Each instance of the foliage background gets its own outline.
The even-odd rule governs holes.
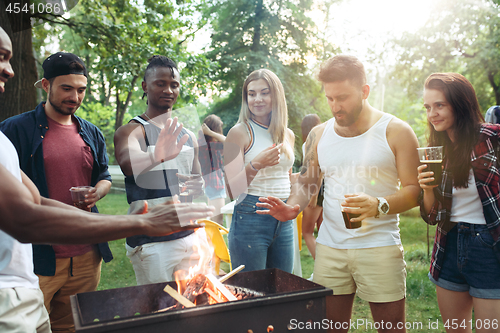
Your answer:
[[[296,157],[300,160],[300,121],[307,113],[318,113],[323,121],[329,119],[331,115],[315,75],[320,63],[331,56],[345,51],[341,46],[330,43],[328,26],[332,23],[331,7],[343,0],[168,0],[159,2],[150,0],[81,0],[68,14],[61,17],[47,14],[37,16],[45,22],[32,28],[33,54],[40,77],[42,60],[52,53],[61,50],[76,53],[86,62],[90,75],[87,95],[79,114],[97,124],[105,134],[111,161],[114,162],[112,135],[115,129],[145,110],[140,83],[149,57],[155,54],[164,54],[176,60],[181,70],[182,90],[176,108],[190,107],[195,109],[198,119],[192,121],[195,127],[207,114],[216,113],[223,119],[225,132],[236,123],[241,105],[241,89],[244,79],[252,70],[265,67],[272,70],[280,77],[285,88],[289,114],[289,126],[296,134]],[[440,71],[455,71],[463,74],[474,84],[483,113],[491,105],[500,104],[500,29],[499,0],[439,0],[421,29],[413,33],[405,33],[399,39],[386,39],[384,51],[365,50],[377,70],[368,73],[371,88],[370,103],[374,106],[399,117],[410,124],[419,137],[421,144],[425,144],[426,122],[421,100],[421,88],[424,80],[430,73]],[[202,46],[194,45],[196,35],[201,33],[206,37]],[[324,14],[323,20],[312,19],[310,14],[315,9]],[[13,111],[2,109],[0,115],[2,119]],[[38,101],[43,99],[42,92],[33,90]]]

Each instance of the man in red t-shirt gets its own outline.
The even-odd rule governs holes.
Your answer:
[[[161,236],[174,232],[200,227],[192,221],[212,215],[213,209],[201,203],[176,203],[168,202],[148,210],[145,202],[134,213],[139,215],[124,215],[118,216],[91,214],[71,206],[41,196],[33,182],[20,170],[18,157],[14,145],[0,132],[0,200],[0,275],[0,332],[28,332],[47,333],[51,332],[48,314],[43,304],[43,294],[38,288],[38,280],[33,271],[31,242],[40,243],[50,242],[60,244],[95,243],[127,237],[137,234],[144,234],[150,236]],[[15,75],[9,62],[13,53],[11,40],[0,26],[0,94],[4,93],[6,82]],[[176,137],[170,136],[171,141],[175,143]],[[24,118],[31,124],[29,117]],[[32,154],[26,160],[31,160]]]
[[[108,170],[108,159],[103,135],[97,127],[74,115],[85,96],[87,81],[87,71],[82,60],[74,54],[59,52],[48,57],[43,63],[44,77],[35,83],[36,87],[44,89],[47,94],[47,101],[39,104],[36,109],[6,120],[2,126],[6,135],[14,144],[18,152],[22,169],[34,182],[43,196],[68,204],[73,204],[69,188],[76,186],[93,186],[85,201],[87,210],[97,212],[95,204],[109,192],[111,185],[111,177]],[[39,278],[40,287],[43,292],[45,305],[50,315],[52,329],[56,331],[73,332],[74,328],[69,296],[81,292],[95,291],[100,280],[101,260],[109,261],[113,258],[106,242],[99,244],[57,245],[34,245],[33,252],[35,272]]]

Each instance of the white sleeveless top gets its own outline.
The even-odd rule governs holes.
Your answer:
[[[32,244],[22,244],[6,233],[0,230],[0,289],[8,288],[21,287],[36,289],[38,288],[38,278],[33,272]],[[8,138],[0,131],[0,163],[20,181],[22,181],[17,152]]]
[[[329,120],[318,144],[317,151],[320,168],[324,175],[325,189],[323,208],[324,221],[320,227],[317,242],[333,248],[344,249],[369,248],[401,244],[398,224],[400,219],[397,213],[363,220],[361,229],[347,229],[344,224],[339,203],[344,202],[344,195],[362,192],[374,197],[384,197],[395,193],[399,188],[395,157],[387,141],[386,133],[389,122],[393,119],[392,115],[385,113],[367,132],[355,137],[341,137],[334,130],[334,118]]]
[[[473,224],[487,224],[484,216],[482,203],[478,193],[473,169],[471,168],[469,173],[468,186],[467,188],[459,188],[453,187],[452,192],[453,198],[450,219],[451,222],[465,222]]]
[[[257,196],[274,196],[283,199],[287,199],[291,191],[291,186],[289,173],[294,161],[294,156],[290,159],[282,152],[280,156],[280,161],[277,165],[260,169],[248,187],[246,194]],[[250,144],[245,151],[245,166],[261,152],[265,149],[273,145],[273,142],[267,126],[249,119],[247,130],[250,137]]]

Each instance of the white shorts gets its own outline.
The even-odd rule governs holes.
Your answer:
[[[316,249],[316,257],[313,276],[313,281],[332,289],[335,296],[356,293],[362,299],[369,302],[382,303],[398,301],[405,297],[406,289],[406,265],[403,255],[404,251],[402,245],[396,245],[373,248],[355,249],[335,249],[318,243]]]
[[[197,232],[176,240],[160,242],[149,243],[133,248],[126,244],[127,254],[131,261],[134,269],[138,285],[175,281],[174,272],[189,272],[189,268],[198,264],[200,260],[200,247],[206,254],[209,247],[204,229],[198,229]],[[207,258],[208,262],[207,268],[211,268],[211,258]]]
[[[41,290],[37,289],[32,289],[20,287],[10,288],[0,289],[0,332],[17,333],[51,333],[50,322],[48,314],[44,304],[44,299]]]

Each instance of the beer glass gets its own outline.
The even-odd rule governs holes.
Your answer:
[[[442,172],[443,146],[437,146],[435,147],[431,147],[417,148],[419,156],[420,162],[422,164],[426,164],[427,168],[423,170],[426,172],[430,171],[434,172],[434,181],[426,183],[426,184],[431,186],[435,185],[439,185],[441,181]]]
[[[362,224],[361,221],[357,222],[351,222],[350,219],[359,217],[361,214],[348,213],[344,211],[343,207],[341,207],[342,215],[344,220],[345,226],[348,229],[355,229],[360,228]],[[349,207],[352,209],[360,209],[356,207],[354,207]]]

